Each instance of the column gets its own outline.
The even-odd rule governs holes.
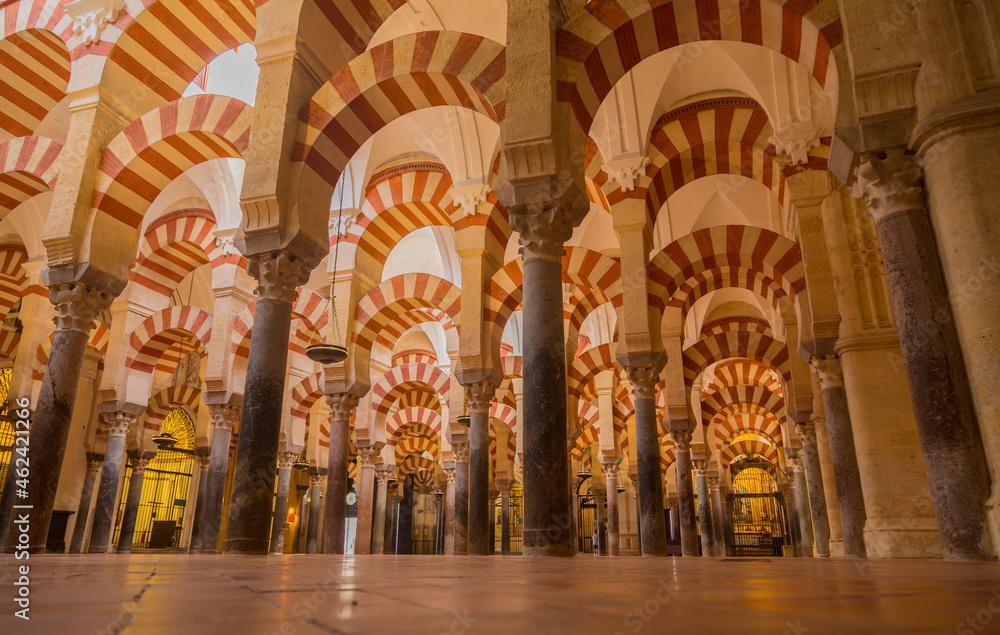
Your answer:
[[[528,557],[541,556],[571,557],[576,554],[575,537],[572,532],[571,494],[567,480],[553,476],[567,474],[567,394],[565,349],[563,329],[562,259],[564,242],[572,236],[573,224],[572,211],[560,201],[546,204],[529,204],[518,210],[509,207],[512,227],[519,232],[520,251],[523,262],[523,301],[522,352],[525,372],[523,380],[524,436],[523,470],[524,486],[523,554]]]
[[[203,519],[205,514],[205,494],[207,485],[211,451],[210,447],[196,447],[195,456],[198,462],[199,468],[198,486],[195,504],[195,512],[193,520],[188,552],[194,554],[200,553],[201,548],[202,530]]]
[[[677,472],[678,502],[678,520],[683,556],[699,556],[699,539],[696,525],[692,471],[692,462],[690,448],[692,437],[692,430],[671,430],[670,433],[674,443],[675,453],[675,464]]]
[[[813,557],[813,550],[814,540],[811,519],[809,493],[802,457],[798,455],[790,456],[786,455],[786,460],[793,473],[794,483],[794,502],[799,523],[802,553],[804,557]]]
[[[376,497],[373,522],[374,534],[372,548],[372,554],[384,554],[385,542],[386,509],[387,493],[387,486],[388,480],[391,474],[391,469],[384,466],[380,466],[375,470],[376,486]]]
[[[793,557],[801,557],[803,554],[801,547],[801,534],[797,508],[795,504],[795,500],[793,482],[787,481],[779,485],[779,491],[782,495],[784,500],[789,532],[787,545]]]
[[[454,555],[468,555],[469,486],[470,471],[469,464],[469,443],[452,444],[452,449],[455,460],[455,468],[454,541]]]
[[[324,533],[324,554],[343,554],[344,550],[349,464],[350,422],[353,411],[359,400],[357,396],[349,393],[327,394],[327,402],[331,409],[330,434],[330,441],[328,457],[328,477],[326,493],[326,509]]]
[[[709,459],[698,459],[693,461],[693,470],[695,475],[698,498],[698,524],[700,529],[701,547],[701,554],[707,557],[715,554],[715,534],[712,513],[711,499],[707,477]]]
[[[840,359],[835,356],[813,358],[812,365],[817,373],[822,391],[829,443],[834,472],[843,533],[845,557],[862,558],[867,556],[864,538],[864,527],[866,516],[860,477],[854,443],[853,431],[844,386]]]
[[[808,506],[811,511],[812,531],[817,557],[830,557],[830,531],[820,458],[817,446],[817,439],[815,427],[810,424],[796,424],[795,427],[802,444],[800,455],[804,471],[805,486],[808,490]]]
[[[490,469],[489,436],[490,421],[489,416],[490,404],[495,393],[495,386],[486,381],[465,386],[470,413],[469,480],[468,555],[490,555],[490,528],[492,524],[492,501],[489,496]]]
[[[607,532],[608,556],[620,556],[620,537],[618,499],[619,462],[617,459],[611,460],[606,460],[602,457],[601,462],[606,485],[607,511]]]
[[[278,461],[277,489],[271,531],[271,536],[269,553],[279,555],[284,553],[285,527],[288,515],[288,501],[292,464],[298,456],[298,452],[290,451],[279,452]]]
[[[663,502],[663,480],[660,465],[660,444],[657,427],[655,399],[658,370],[651,367],[626,369],[632,386],[635,409],[636,452],[638,472],[638,501],[641,538],[641,551],[644,556],[660,556],[667,555],[666,531]],[[693,525],[694,516],[692,507],[690,518]],[[691,435],[688,431],[687,436],[689,447]],[[690,470],[690,457],[688,453],[687,464]]]
[[[722,502],[723,496],[721,480],[721,475],[718,473],[709,472],[707,476],[710,491],[712,511],[713,528],[715,539],[715,556],[720,557],[726,557],[725,526],[723,504]]]
[[[667,502],[670,512],[670,540],[677,541],[681,540],[681,534],[679,514],[679,498],[676,496],[670,496]]]
[[[836,558],[841,558],[845,557],[843,546],[842,525],[840,520],[839,501],[836,490],[834,470],[826,424],[825,413],[822,409],[822,395],[817,379],[814,375],[814,404],[818,404],[819,408],[814,408],[813,415],[810,420],[816,432],[817,447],[823,479],[825,499],[830,531],[830,556]]]
[[[508,481],[499,485],[501,497],[501,555],[510,555],[510,528],[510,495],[512,483]]]
[[[445,498],[445,544],[444,551],[445,555],[453,555],[456,553],[455,548],[455,542],[456,478],[457,470],[454,463],[445,463],[444,471],[446,478],[446,482],[447,488]]]
[[[86,473],[70,546],[69,553],[81,553],[93,498],[93,493],[96,476],[103,464],[104,455],[95,453],[86,453],[87,463]]]
[[[355,554],[362,555],[367,555],[374,552],[371,548],[375,491],[375,466],[380,454],[379,448],[372,446],[357,448],[361,459],[360,482],[358,488],[358,515],[355,548]]]
[[[984,504],[989,495],[990,481],[972,395],[945,282],[923,192],[923,173],[913,156],[894,155],[882,160],[872,158],[859,167],[857,188],[867,201],[879,238],[907,376],[933,504],[945,558],[957,560],[991,560],[994,552]],[[995,244],[982,243],[977,236],[961,232],[948,238],[952,249],[942,255],[953,259],[952,251],[961,254],[967,241],[988,245],[984,253],[995,253]],[[994,355],[987,352],[988,363],[975,366],[987,376],[996,377]],[[980,317],[967,315],[962,309],[967,328]],[[827,425],[833,429],[831,409],[827,406]],[[953,295],[970,295],[964,289],[954,288]],[[995,379],[984,379],[985,385],[995,384]],[[969,350],[976,357],[981,352]]]
[[[293,553],[304,553],[304,546],[306,542],[306,536],[308,529],[308,515],[309,493],[310,486],[297,486],[297,497],[301,493],[298,501],[299,509],[299,526],[296,532],[293,547]]]
[[[401,497],[399,494],[399,485],[398,481],[392,481],[387,484],[387,507],[385,536],[387,552],[396,554],[396,522],[398,503]]]
[[[270,538],[270,520],[272,512],[275,472],[279,445],[289,338],[293,304],[297,297],[296,287],[306,283],[315,264],[298,257],[284,249],[248,256],[248,272],[257,279],[255,312],[246,375],[229,515],[224,549],[226,553],[267,554]]]
[[[136,420],[136,416],[121,412],[106,415],[108,437],[105,450],[105,458],[98,489],[88,553],[108,553],[117,510],[117,503],[120,478],[125,457],[126,436],[130,427]]]
[[[131,552],[141,496],[145,469],[152,457],[145,454],[137,454],[129,460],[132,469],[127,494],[125,507],[123,512],[117,546],[117,553],[127,553]],[[155,452],[149,454],[155,455]]]
[[[413,475],[408,475],[403,482],[403,493],[398,505],[396,537],[396,554],[412,554],[412,536],[414,493]]]
[[[113,298],[112,294],[97,290],[79,282],[64,284],[50,284],[49,297],[57,312],[54,322],[56,326],[46,367],[30,427],[28,499],[33,506],[28,536],[30,553],[43,553],[53,510],[76,398],[89,336],[98,314],[108,308]],[[18,540],[18,532],[8,530],[3,547],[4,553],[13,553]],[[46,280],[51,280],[54,274],[51,269],[45,272]]]
[[[306,546],[306,554],[317,554],[317,547],[320,511],[321,507],[322,482],[326,473],[326,468],[309,468],[310,478],[309,505],[308,524]]]
[[[227,404],[223,405],[210,404],[209,408],[213,423],[212,445],[208,470],[206,474],[205,501],[205,510],[202,518],[201,537],[198,553],[217,554],[219,549],[219,542],[227,477],[229,469],[230,450],[232,430],[241,417],[241,407]]]
[[[598,538],[597,545],[597,551],[598,555],[603,556],[607,555],[606,534],[603,527],[606,518],[604,510],[605,508],[605,489],[598,487],[594,487],[594,484],[597,479],[592,477],[592,491],[595,507],[596,532]]]

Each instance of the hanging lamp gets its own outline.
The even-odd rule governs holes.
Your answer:
[[[337,268],[339,264],[339,244],[341,240],[344,186],[341,182],[340,193],[340,199],[336,229],[337,235],[334,254],[334,266],[330,294],[330,300],[333,324],[333,343],[329,344],[323,343],[314,344],[307,347],[306,354],[308,358],[323,365],[339,363],[347,359],[348,355],[348,350],[346,346],[337,342],[342,341],[335,295]],[[351,176],[352,191],[353,191],[353,177]],[[350,166],[348,164],[348,172],[350,176]]]
[[[161,433],[152,437],[152,442],[162,449],[169,449],[178,443],[178,439],[168,432],[161,432]]]
[[[458,424],[464,427],[471,427],[471,416],[469,413],[469,406],[467,397],[463,392],[463,413],[457,416],[456,421]]]

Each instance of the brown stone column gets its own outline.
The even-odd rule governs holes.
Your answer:
[[[361,459],[360,482],[357,487],[358,493],[358,518],[354,553],[358,555],[367,555],[372,553],[372,533],[375,491],[375,475],[376,463],[380,455],[379,448],[372,446],[357,448]]]
[[[602,458],[602,469],[605,477],[607,505],[607,517],[608,525],[607,532],[608,556],[620,556],[620,537],[618,499],[619,463],[616,459],[605,462]]]
[[[804,557],[813,557],[813,530],[811,520],[811,514],[809,506],[809,492],[803,462],[799,455],[787,455],[786,459],[794,480],[794,488],[793,492],[795,509],[799,524],[801,550]]]
[[[851,419],[846,396],[840,359],[835,356],[813,358],[812,363],[813,369],[817,372],[822,394],[831,456],[833,464],[843,535],[845,556],[849,558],[865,558],[867,554],[864,538],[864,528],[866,517],[863,495],[855,448]]]
[[[455,483],[453,537],[453,549],[455,555],[468,555],[469,486],[469,443],[457,443],[452,445],[452,449],[455,460]]]
[[[119,483],[125,458],[126,436],[130,427],[136,420],[135,416],[122,412],[105,415],[108,422],[107,432],[108,436],[105,451],[105,458],[97,495],[88,553],[108,553],[117,510]]]
[[[515,208],[509,207],[512,228],[519,232],[520,251],[523,262],[523,328],[522,342],[524,369],[523,394],[524,420],[523,428],[524,440],[523,467],[524,491],[523,555],[528,556],[552,556],[571,557],[577,553],[570,512],[572,504],[568,481],[556,475],[568,474],[567,435],[567,394],[565,349],[563,329],[562,259],[564,242],[572,236],[573,224],[572,211],[558,200],[543,204],[535,203]]]
[[[667,543],[663,501],[663,480],[660,465],[660,442],[657,428],[655,400],[659,369],[652,367],[627,368],[628,376],[632,385],[635,411],[636,451],[638,474],[638,506],[641,537],[641,553],[645,556],[667,556]],[[694,517],[692,509],[691,520],[693,524]],[[686,437],[690,443],[690,432]]]
[[[708,459],[695,459],[692,466],[695,476],[698,495],[698,522],[701,545],[701,555],[708,557],[715,555],[715,533],[713,521],[711,499],[708,480]]]
[[[351,416],[359,401],[358,397],[350,393],[327,394],[327,402],[331,409],[330,434],[329,444],[324,535],[324,554],[343,554],[346,528],[346,498],[348,490],[350,427]]]
[[[957,560],[989,560],[995,557],[984,505],[989,495],[990,480],[969,384],[923,192],[923,174],[914,157],[899,154],[883,160],[873,158],[859,166],[857,189],[867,202],[878,233],[909,386],[928,479],[945,558]],[[828,406],[826,415],[829,424],[832,415]]]
[[[213,423],[212,445],[208,470],[203,476],[206,480],[204,513],[202,519],[201,534],[198,553],[218,554],[226,484],[229,469],[230,449],[233,428],[240,419],[241,411],[240,406],[230,405],[214,405],[208,405]]]
[[[710,491],[712,510],[713,528],[715,539],[715,556],[722,557],[726,557],[725,528],[724,513],[722,501],[723,497],[721,478],[721,474],[710,472],[707,477],[711,491]]]
[[[802,557],[803,553],[801,546],[801,535],[797,509],[794,496],[794,487],[792,482],[787,481],[779,485],[779,491],[783,496],[788,524],[789,535],[787,544],[793,557]]]
[[[396,554],[396,545],[395,529],[396,527],[396,511],[400,497],[398,494],[399,487],[399,483],[390,476],[390,480],[387,484],[387,497],[385,537],[385,545],[384,549],[385,553]]]
[[[808,506],[811,511],[813,537],[817,557],[830,557],[830,528],[827,512],[826,501],[815,427],[810,424],[796,424],[796,429],[802,444],[800,452],[808,494]]]
[[[495,393],[495,386],[487,381],[469,385],[465,387],[470,413],[469,476],[469,495],[468,550],[469,555],[490,555],[490,535],[493,502],[489,495],[491,458],[489,453],[490,405]]]
[[[318,544],[319,522],[321,511],[322,485],[323,480],[326,475],[326,468],[314,468],[309,468],[310,478],[309,505],[308,523],[306,543],[306,554],[316,554],[318,550]]]
[[[193,554],[200,553],[201,539],[202,534],[201,530],[205,511],[205,493],[207,485],[207,472],[210,462],[210,457],[211,449],[208,447],[197,447],[195,450],[195,455],[199,465],[199,471],[198,486],[195,504],[195,512],[192,524],[192,528],[188,552]]]
[[[248,272],[257,279],[255,312],[246,375],[230,507],[224,551],[228,553],[251,554],[267,554],[269,545],[276,463],[279,446],[289,339],[293,304],[297,297],[297,287],[306,283],[316,263],[306,261],[284,249],[248,256]]]
[[[284,553],[285,530],[288,514],[288,503],[292,464],[298,456],[298,452],[290,451],[279,452],[278,463],[277,490],[271,532],[271,537],[269,553],[279,555]]]
[[[144,478],[145,469],[152,457],[145,454],[137,455],[130,458],[131,472],[125,506],[122,516],[121,525],[116,548],[117,553],[131,553]]]
[[[94,487],[97,475],[103,465],[104,455],[93,453],[87,453],[87,464],[86,473],[70,546],[69,553],[81,553],[93,498]]]
[[[372,547],[372,554],[384,554],[385,548],[386,507],[387,505],[387,486],[388,480],[391,475],[391,469],[381,466],[375,470],[376,486],[376,496],[373,523],[374,533]]]
[[[456,469],[455,465],[446,463],[443,469],[446,477],[446,484],[444,526],[445,534],[444,551],[445,555],[455,555],[455,527],[456,483]]]
[[[692,436],[692,430],[671,430],[670,433],[674,443],[675,453],[675,465],[677,472],[678,502],[678,520],[683,556],[699,556],[699,540],[695,515],[695,510],[692,473],[692,461],[690,447]]]

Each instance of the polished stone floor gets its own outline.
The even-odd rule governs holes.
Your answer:
[[[570,560],[526,560],[519,557],[325,556],[241,557],[136,554],[131,556],[35,556],[30,559],[30,622],[14,617],[15,560],[0,555],[1,604],[0,633],[79,633],[272,635],[351,633],[393,634],[562,633],[628,634],[633,633],[772,633],[778,635],[878,633],[1000,633],[1000,565],[917,561],[774,560],[662,559],[580,557]]]

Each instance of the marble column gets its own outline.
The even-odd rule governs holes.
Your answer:
[[[797,509],[795,503],[794,486],[790,481],[779,485],[779,491],[783,496],[789,532],[787,545],[793,557],[800,557],[803,555],[801,547],[801,535]]]
[[[464,386],[470,410],[469,478],[468,555],[490,555],[490,528],[492,524],[492,501],[489,496],[490,470],[491,459],[489,451],[490,405],[495,393],[495,386],[487,381]]]
[[[596,547],[598,556],[607,556],[606,533],[603,526],[606,519],[605,510],[606,501],[605,496],[606,489],[594,486],[596,479],[592,478],[591,482],[592,486],[591,490],[595,507],[596,534],[598,539]]]
[[[121,412],[106,415],[108,437],[105,450],[105,458],[98,489],[88,553],[108,553],[117,510],[116,506],[119,490],[119,483],[125,458],[126,436],[130,427],[136,420],[136,416]]]
[[[86,456],[87,460],[87,467],[74,527],[69,553],[81,553],[92,503],[95,479],[103,464],[104,455],[88,452]]]
[[[681,535],[679,513],[679,500],[677,496],[670,496],[667,502],[670,512],[670,520],[669,524],[670,540],[677,541],[681,540]]]
[[[350,393],[327,394],[327,402],[331,409],[330,430],[324,535],[324,554],[343,554],[345,546],[346,514],[346,498],[348,490],[350,427],[351,416],[359,401],[358,397]]]
[[[385,549],[387,553],[396,554],[396,521],[399,501],[401,497],[399,493],[399,482],[395,481],[387,483],[387,506],[386,519],[385,540],[386,544]]]
[[[284,554],[285,530],[288,515],[289,491],[291,476],[292,464],[298,456],[298,452],[290,451],[279,452],[278,461],[277,487],[271,531],[271,536],[269,554]]]
[[[638,473],[638,500],[641,535],[641,551],[643,556],[667,556],[667,543],[663,499],[663,481],[660,463],[660,443],[657,426],[655,400],[658,370],[652,367],[626,368],[633,390],[635,421],[636,450]],[[694,521],[692,509],[691,520]],[[690,432],[687,437],[690,442]]]
[[[445,498],[445,540],[444,551],[445,555],[453,555],[456,553],[455,548],[455,540],[456,481],[457,469],[454,463],[450,464],[446,463],[444,469],[447,488]]]
[[[715,533],[712,512],[711,496],[709,491],[708,474],[708,459],[693,460],[693,470],[695,475],[698,497],[698,522],[700,533],[702,555],[707,557],[715,554]]]
[[[522,465],[524,484],[523,554],[528,557],[541,556],[573,557],[576,553],[576,537],[572,530],[571,495],[568,480],[553,476],[567,474],[567,393],[565,348],[563,328],[562,258],[564,242],[572,236],[574,221],[572,209],[559,201],[509,207],[512,228],[518,231],[523,265],[523,314],[522,329],[524,436]]]
[[[373,523],[374,532],[372,546],[372,553],[382,555],[385,550],[386,504],[387,500],[387,484],[392,472],[392,470],[380,465],[375,471],[376,485],[376,496]]]
[[[451,445],[455,460],[455,484],[453,536],[453,547],[455,555],[468,555],[469,486],[469,443],[460,443]]]
[[[152,456],[136,455],[130,458],[131,474],[126,498],[126,502],[122,517],[116,552],[121,553],[131,553],[141,496],[145,470]]]
[[[802,553],[803,557],[813,557],[814,540],[811,519],[809,492],[802,457],[786,455],[786,460],[793,473],[794,483],[794,502],[799,523]]]
[[[822,474],[830,534],[830,558],[845,558],[839,508],[839,499],[836,491],[835,472],[831,455],[825,415],[822,409],[822,397],[817,378],[814,383],[814,392],[818,399],[814,399],[814,403],[819,405],[818,409],[814,408],[813,416],[809,419],[816,432],[817,446]]]
[[[80,378],[82,374],[88,339],[98,314],[108,308],[115,295],[91,288],[80,282],[63,284],[49,284],[49,299],[56,309],[55,330],[50,351],[30,426],[28,499],[33,505],[28,533],[29,553],[43,553],[54,506]],[[3,553],[14,553],[18,540],[18,531],[7,531],[3,546]],[[51,268],[43,272],[48,283],[57,275]]]
[[[354,553],[358,555],[367,555],[374,552],[372,548],[372,534],[375,491],[375,475],[376,463],[380,455],[379,448],[374,446],[359,447],[358,452],[361,458],[360,481],[358,485],[358,517]]]
[[[188,552],[194,554],[200,553],[203,520],[205,512],[205,494],[207,485],[211,451],[210,447],[197,447],[194,452],[199,465],[198,487],[196,496],[194,517],[192,523],[192,528]]]
[[[815,427],[810,424],[796,424],[796,429],[802,444],[800,451],[800,456],[804,470],[805,487],[808,491],[808,507],[811,512],[812,528],[812,537],[814,541],[817,557],[830,557],[830,531],[820,458],[817,446],[817,439]]]
[[[956,560],[991,560],[994,552],[984,504],[989,496],[990,480],[964,360],[923,192],[923,172],[915,157],[899,154],[881,160],[872,158],[858,168],[857,192],[864,196],[878,234],[905,367],[935,513],[945,558]],[[827,424],[832,428],[832,410],[827,406]],[[989,359],[990,374],[995,376],[995,360]],[[961,251],[961,241],[955,241],[955,251]]]
[[[326,468],[309,468],[310,478],[309,505],[308,524],[306,544],[306,554],[316,554],[318,541],[319,522],[321,510],[322,486],[322,482],[326,474]]]
[[[434,555],[442,555],[444,548],[444,510],[443,491],[438,487],[434,492],[435,518],[435,536]]]
[[[500,517],[501,525],[501,534],[500,538],[501,544],[501,555],[510,555],[511,526],[510,509],[510,501],[511,483],[508,482],[500,484],[501,506],[501,513]]]
[[[201,535],[198,553],[217,554],[219,549],[219,542],[230,456],[230,448],[233,428],[241,417],[241,410],[239,406],[227,404],[222,405],[212,404],[209,408],[213,423],[213,432],[210,459],[206,477],[205,498],[205,510],[202,518]]]
[[[306,543],[306,536],[308,528],[308,516],[309,494],[310,487],[308,485],[304,486],[299,485],[297,489],[299,512],[299,526],[296,532],[293,547],[293,553],[304,553],[304,547]]]
[[[619,462],[617,458],[605,462],[602,457],[602,470],[605,478],[607,505],[607,532],[608,556],[620,556],[620,536],[618,500]]]
[[[398,505],[396,537],[396,554],[412,554],[412,537],[414,502],[414,490],[413,475],[408,475],[403,482],[403,493]]]
[[[715,550],[714,555],[720,557],[726,557],[725,527],[723,503],[723,493],[721,489],[722,485],[722,479],[720,474],[709,472],[707,477],[710,490],[712,513],[713,529],[715,540]]]
[[[692,475],[692,462],[690,448],[692,437],[692,430],[671,430],[670,433],[674,443],[678,493],[678,522],[680,530],[682,556],[699,556],[699,540],[695,515],[694,492],[694,485]]]
[[[228,553],[249,554],[267,554],[270,541],[270,520],[272,515],[276,465],[279,447],[292,309],[298,294],[296,287],[307,282],[311,271],[317,263],[296,256],[286,249],[248,256],[248,272],[257,279],[255,312],[248,359],[231,497],[224,551]]]

